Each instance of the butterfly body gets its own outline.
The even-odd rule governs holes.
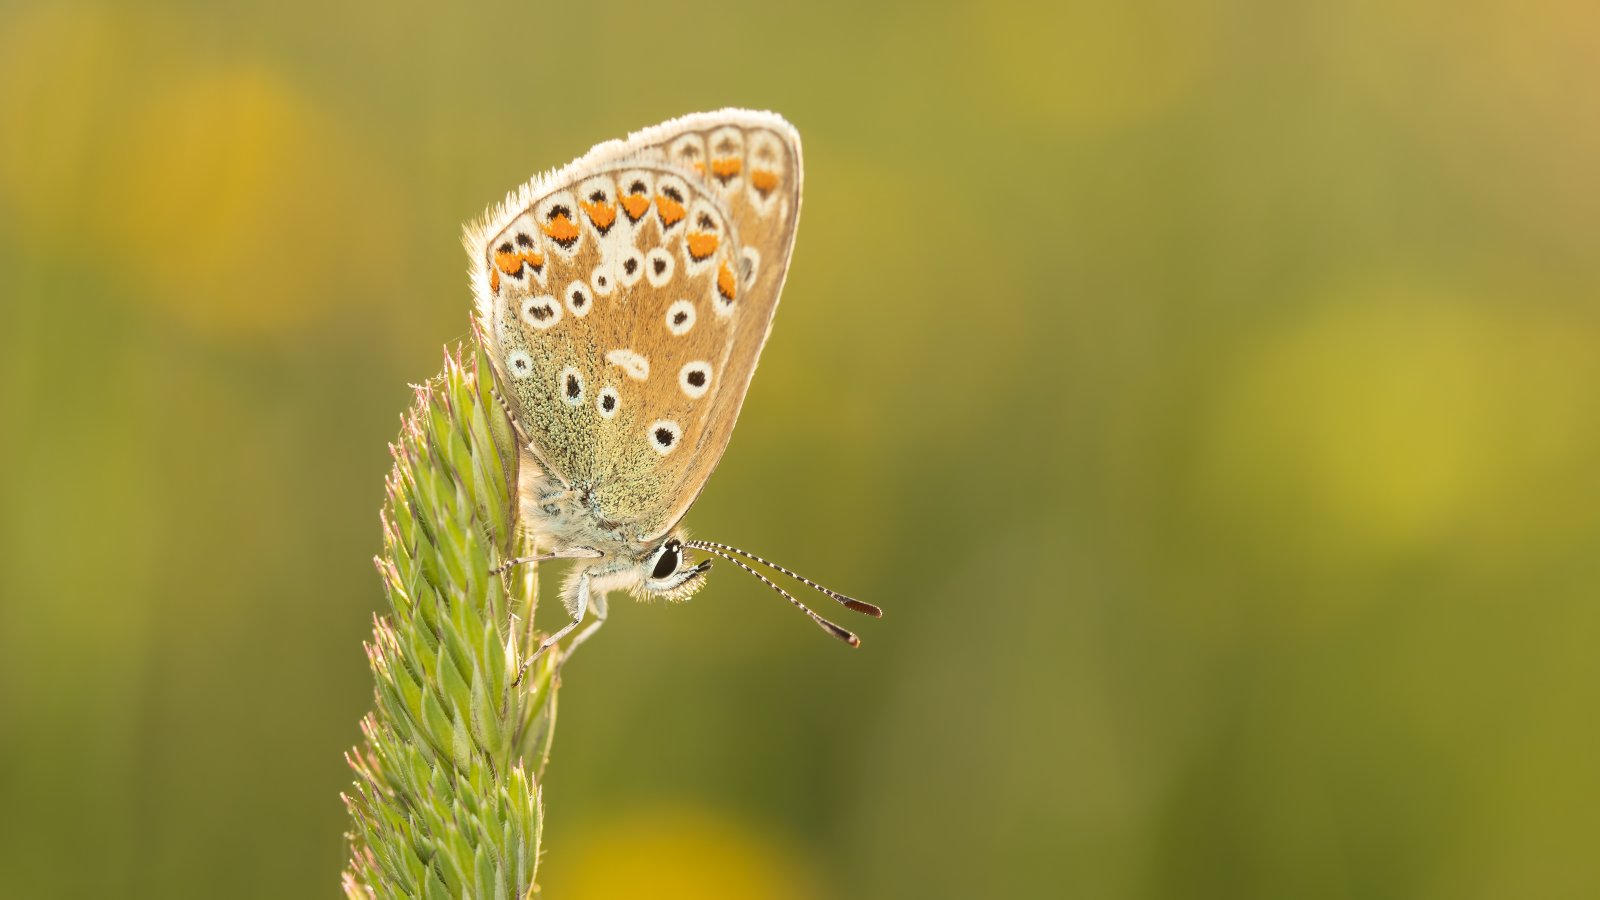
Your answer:
[[[545,642],[546,646],[578,625],[592,609],[603,622],[606,593],[619,590],[680,600],[701,587],[710,562],[690,565],[679,524],[721,459],[767,336],[790,259],[800,207],[801,161],[798,133],[774,113],[724,110],[684,117],[602,145],[560,170],[535,178],[467,231],[480,335],[521,446],[519,477],[522,524],[535,549],[577,560],[562,596],[574,622]]]

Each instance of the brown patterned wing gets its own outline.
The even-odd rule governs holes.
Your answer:
[[[772,321],[792,249],[800,202],[801,162],[798,136],[775,114],[727,110],[686,117],[598,147],[572,165],[530,183],[468,235],[480,320],[514,413],[547,471],[573,488],[592,492],[604,519],[623,524],[642,542],[670,531],[696,499],[726,447]]]

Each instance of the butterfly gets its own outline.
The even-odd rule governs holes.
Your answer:
[[[520,448],[518,487],[521,525],[537,555],[504,562],[496,571],[529,561],[574,560],[561,597],[571,621],[543,641],[530,659],[581,627],[566,647],[568,654],[605,623],[608,594],[623,589],[641,598],[686,599],[704,586],[711,559],[694,562],[693,550],[726,560],[758,578],[831,634],[855,647],[858,637],[819,615],[748,563],[756,563],[789,576],[853,610],[877,617],[882,611],[729,544],[687,539],[681,525],[726,448],[771,325],[791,257],[801,203],[802,167],[799,133],[774,113],[728,109],[685,116],[597,146],[571,164],[531,180],[465,230],[476,304],[475,327]]]

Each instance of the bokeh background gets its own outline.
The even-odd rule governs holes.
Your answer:
[[[546,897],[569,898],[1547,898],[1600,896],[1600,100],[1600,14],[1583,2],[827,2],[814,4],[48,3],[8,0],[0,8],[0,886],[6,897],[333,897],[344,857],[343,760],[372,694],[361,645],[383,600],[373,567],[386,448],[415,383],[437,371],[442,345],[465,337],[470,304],[458,228],[515,185],[609,137],[689,111],[739,104],[782,111],[805,137],[807,204],[786,296],[732,447],[689,522],[701,536],[736,542],[887,608],[850,653],[730,566],[686,606],[624,604],[568,672],[547,786]]]

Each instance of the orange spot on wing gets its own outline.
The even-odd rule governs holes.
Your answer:
[[[775,189],[780,181],[777,172],[766,170],[754,170],[751,174],[751,183],[757,190],[763,194],[769,193]]]
[[[557,216],[546,224],[541,227],[545,234],[563,245],[569,244],[577,239],[579,232],[577,227],[565,214]]]
[[[619,202],[632,221],[638,221],[648,209],[650,204],[650,199],[645,194],[632,194],[620,198]]]
[[[543,269],[544,257],[536,251],[528,250],[511,252],[497,251],[495,255],[495,269],[497,273],[502,272],[507,275],[516,276],[521,272],[522,266],[526,264],[537,270]],[[493,280],[498,281],[497,274]]]
[[[702,161],[696,161],[692,166],[696,173],[703,176],[705,173],[705,163]]]
[[[608,229],[614,224],[616,217],[616,206],[605,202],[596,203],[580,202],[580,205],[597,228],[603,232]]]
[[[664,195],[657,195],[656,202],[660,218],[665,226],[670,227],[683,219],[686,214],[682,204]]]
[[[719,244],[719,237],[713,233],[698,232],[687,235],[687,247],[689,255],[697,262],[705,259],[715,252]]]
[[[711,160],[711,172],[719,180],[725,183],[738,175],[742,168],[742,160],[738,157],[728,157]]]
[[[733,274],[727,262],[723,262],[719,269],[717,277],[717,288],[722,297],[730,302],[735,299],[735,282]]]
[[[497,294],[500,286],[500,273],[498,268],[491,268],[490,279],[491,292]]]

